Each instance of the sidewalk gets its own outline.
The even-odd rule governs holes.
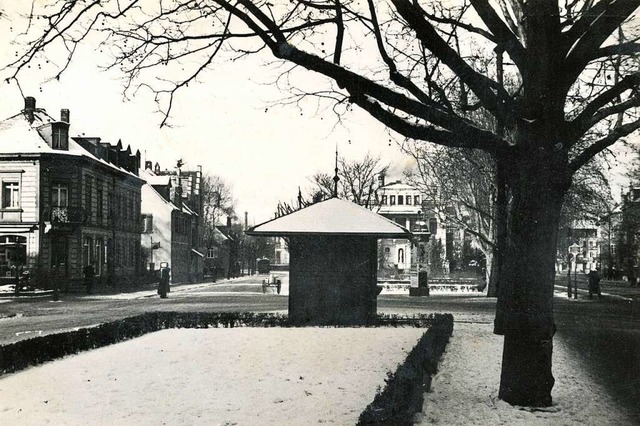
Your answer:
[[[67,299],[102,297],[107,297],[119,299],[130,299],[157,296],[157,283],[151,284],[144,284],[136,286],[96,287],[93,292],[89,294],[82,292],[60,292],[60,297]],[[13,286],[10,285],[0,286],[0,299],[21,299],[35,297],[40,298],[44,297],[49,298],[53,297],[53,290],[21,291],[19,296],[16,296]],[[239,277],[241,278],[224,279],[194,283],[185,282],[171,284],[171,291],[176,292],[185,291],[219,285],[226,285],[231,284],[243,278],[251,278],[249,277]]]
[[[503,337],[492,334],[492,324],[469,324],[456,322],[452,337],[438,367],[438,372],[432,382],[432,391],[426,394],[421,424],[462,425],[485,425],[496,424],[519,425],[634,425],[638,422],[601,386],[570,351],[561,338],[557,336],[554,340],[553,371],[556,381],[553,391],[553,407],[535,410],[511,406],[497,398],[499,385]]]

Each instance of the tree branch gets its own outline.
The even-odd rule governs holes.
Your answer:
[[[588,104],[585,108],[571,123],[570,133],[576,140],[590,128],[611,113],[605,113],[597,114],[600,109],[611,102],[617,99],[624,91],[635,89],[640,87],[640,73],[634,73],[626,76],[615,85],[598,96]],[[625,111],[619,105],[616,112]],[[626,107],[636,106],[632,103]]]
[[[602,0],[589,10],[584,12],[582,16],[565,35],[564,49],[566,53],[565,66],[566,74],[564,78],[566,87],[570,86],[593,58],[594,54],[611,35],[640,5],[640,0]]]
[[[525,65],[526,57],[524,49],[522,45],[515,35],[503,21],[491,6],[488,0],[470,0],[474,8],[484,23],[494,35],[497,43],[506,51],[514,62],[519,68]]]
[[[495,116],[504,116],[511,105],[510,98],[504,89],[491,79],[477,72],[466,63],[440,36],[432,25],[424,19],[424,12],[420,6],[407,0],[391,0],[398,12],[407,22],[418,38],[423,44],[429,50],[445,64],[474,92],[485,108]]]
[[[616,128],[605,137],[595,142],[584,150],[575,158],[569,164],[571,170],[574,172],[578,170],[595,156],[603,150],[612,145],[619,139],[630,134],[640,128],[640,119],[620,126]]]

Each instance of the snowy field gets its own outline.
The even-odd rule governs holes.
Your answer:
[[[383,387],[387,372],[395,370],[427,329],[405,328],[236,328],[232,329],[174,329],[152,333],[136,339],[72,356],[0,378],[0,425],[11,425],[301,425],[327,423],[353,425],[367,405],[372,402],[379,387]]]

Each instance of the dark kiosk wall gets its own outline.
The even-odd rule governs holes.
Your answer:
[[[289,321],[295,325],[363,325],[375,323],[377,304],[376,298],[378,293],[376,280],[377,262],[377,246],[375,237],[341,236],[314,236],[290,236],[290,254],[289,301]]]

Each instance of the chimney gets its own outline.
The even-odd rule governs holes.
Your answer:
[[[153,169],[152,162],[153,161],[145,161],[145,170],[147,170],[151,171]]]
[[[247,230],[248,228],[248,212],[246,211],[244,212],[245,220],[245,228],[243,229]]]
[[[30,123],[33,123],[34,119],[34,112],[36,108],[36,100],[34,97],[28,96],[29,97],[25,97],[24,101],[25,103],[23,112],[26,113]]]
[[[67,123],[70,123],[70,113],[69,109],[61,109],[60,113],[60,117],[61,117],[60,121]]]

